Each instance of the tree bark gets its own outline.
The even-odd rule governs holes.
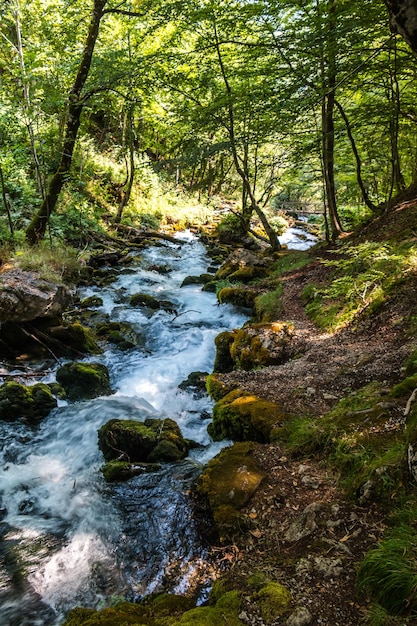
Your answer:
[[[81,116],[84,104],[84,100],[82,96],[82,91],[88,77],[95,45],[97,40],[101,20],[104,14],[103,10],[108,0],[94,0],[94,4],[87,36],[77,74],[69,94],[68,105],[68,116],[66,126],[61,158],[57,169],[51,179],[44,199],[38,211],[34,216],[26,231],[26,239],[32,246],[42,240],[45,234],[49,218],[56,206],[61,191],[69,175],[76,140],[81,121]]]
[[[413,0],[384,0],[389,13],[391,29],[394,33],[401,35],[410,46],[414,53],[417,53],[417,3]]]

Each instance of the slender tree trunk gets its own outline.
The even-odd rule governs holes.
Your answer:
[[[123,190],[122,197],[119,203],[115,223],[119,224],[121,220],[123,212],[130,200],[134,179],[135,171],[134,152],[135,154],[134,137],[134,124],[133,107],[132,105],[126,113],[125,134],[125,142],[128,148],[129,154],[129,158],[126,163],[127,175],[125,189]]]
[[[44,188],[40,164],[36,146],[36,142],[31,113],[31,103],[29,83],[26,75],[26,71],[23,48],[19,11],[19,5],[17,0],[13,11],[15,23],[17,46],[16,46],[19,58],[21,73],[23,87],[24,107],[27,120],[26,123],[30,140],[31,150],[35,169],[35,173],[38,189],[42,199],[44,198]]]
[[[272,250],[278,250],[282,248],[275,230],[270,225],[264,213],[258,204],[247,172],[240,162],[237,147],[235,132],[235,122],[232,92],[223,61],[216,25],[214,25],[214,30],[216,50],[220,68],[227,95],[227,104],[229,123],[227,127],[235,170],[242,180],[243,186],[243,194],[247,194],[250,200],[250,204],[242,207],[242,216],[246,224],[250,213],[256,212],[267,234]]]
[[[99,32],[100,23],[107,0],[94,0],[94,4],[87,36],[83,51],[81,62],[75,79],[69,94],[68,113],[61,158],[57,170],[51,179],[44,199],[38,211],[33,218],[26,231],[26,238],[32,246],[42,240],[45,234],[49,218],[54,210],[61,191],[69,175],[76,140],[81,121],[81,116],[84,104],[82,92],[90,70],[93,53]]]
[[[336,197],[334,170],[334,115],[336,80],[336,0],[328,0],[327,5],[327,22],[325,34],[326,38],[323,54],[322,70],[323,74],[323,94],[321,111],[322,121],[322,143],[323,163],[325,187],[329,220],[332,239],[336,239],[343,231],[338,213]]]
[[[7,215],[10,232],[12,239],[14,238],[14,228],[12,219],[11,214],[9,201],[7,197],[3,172],[0,162],[0,183],[3,202]]]
[[[362,177],[362,165],[359,153],[353,135],[351,126],[344,110],[340,103],[335,99],[335,103],[344,122],[346,127],[347,133],[354,155],[356,163],[356,168],[357,180],[361,193],[364,202],[371,211],[375,211],[379,208],[371,200],[368,193]]]

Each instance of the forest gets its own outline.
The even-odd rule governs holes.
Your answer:
[[[246,2],[159,3],[59,2],[1,2],[1,179],[3,213],[1,239],[7,241],[38,243],[48,230],[50,236],[64,242],[90,227],[105,228],[108,223],[158,221],[191,198],[208,207],[222,197],[239,203],[238,227],[247,231],[251,215],[257,215],[275,246],[274,228],[281,207],[302,205],[325,216],[325,236],[331,240],[364,221],[415,182],[416,128],[417,115],[414,102],[415,58],[408,42],[393,32],[387,10],[382,1]]]
[[[151,0],[0,0],[0,523],[0,622],[6,626],[182,625],[275,626],[412,626],[417,620],[417,7],[414,0]]]

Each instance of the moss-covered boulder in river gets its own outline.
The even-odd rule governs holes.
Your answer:
[[[222,541],[228,541],[249,527],[250,520],[240,512],[250,499],[263,480],[265,475],[255,462],[252,455],[252,443],[241,442],[223,450],[209,462],[199,479],[196,490],[198,496],[208,504],[213,518],[213,527],[209,529],[214,532]]]
[[[32,386],[27,386],[14,382],[8,382],[0,386],[0,419],[7,421],[13,421],[19,418],[24,418],[30,421],[41,419],[50,413],[50,411],[57,406],[57,402],[52,395],[51,391],[47,385],[42,383],[38,383]]]
[[[213,420],[208,429],[209,434],[214,440],[231,439],[235,441],[254,441],[265,443],[275,439],[286,416],[279,406],[274,403],[244,392],[240,389],[235,389],[229,393],[216,403],[213,409]]]
[[[261,366],[277,365],[285,362],[294,357],[303,350],[303,344],[295,337],[293,326],[286,322],[273,322],[275,323],[257,324],[248,325],[235,332],[233,341],[230,345],[230,354],[235,367],[239,369],[249,370]]]
[[[171,419],[162,419],[148,418],[143,422],[132,420],[124,420],[112,419],[101,427],[98,434],[99,440],[99,446],[106,460],[110,461],[117,458],[131,462],[171,462],[181,460],[188,454],[189,442],[183,438],[179,426]]]
[[[69,399],[73,400],[97,397],[103,395],[110,395],[112,392],[110,385],[109,373],[105,365],[97,363],[75,362],[71,362],[64,365],[57,370],[56,377],[57,381],[65,390]]]

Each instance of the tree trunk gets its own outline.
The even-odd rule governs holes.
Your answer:
[[[414,53],[417,53],[417,4],[415,0],[384,0],[389,13],[391,29],[394,33],[401,35],[410,46]]]
[[[73,153],[81,120],[81,116],[84,104],[82,92],[90,70],[93,52],[99,32],[100,23],[103,16],[103,10],[108,0],[94,0],[93,8],[87,37],[84,47],[81,62],[75,79],[69,94],[68,113],[61,158],[57,170],[51,179],[44,199],[38,211],[33,218],[26,231],[26,237],[31,246],[42,240],[45,234],[49,218],[54,210],[61,191],[68,177],[72,162]]]
[[[264,213],[258,205],[246,168],[242,166],[239,158],[235,133],[235,120],[231,86],[230,85],[223,62],[216,25],[214,25],[214,30],[216,50],[222,76],[226,91],[229,122],[227,129],[229,134],[230,144],[233,160],[236,171],[242,180],[243,188],[242,193],[242,197],[249,197],[250,203],[242,207],[242,217],[249,230],[250,216],[255,210],[268,236],[271,247],[274,251],[281,249],[281,245],[275,230],[270,225]]]
[[[130,199],[133,186],[135,172],[134,151],[134,132],[133,107],[130,107],[126,115],[125,139],[129,152],[129,160],[126,159],[127,180],[118,207],[115,223],[119,225],[124,210],[128,204]]]
[[[323,51],[323,61],[322,65],[323,79],[323,92],[321,112],[322,124],[322,142],[323,164],[326,197],[327,201],[328,214],[332,239],[336,239],[343,231],[338,213],[336,197],[334,171],[334,115],[336,80],[336,5],[335,0],[329,0],[327,4],[327,16],[325,48]]]
[[[362,178],[362,165],[358,150],[355,142],[350,124],[345,112],[340,103],[335,99],[335,105],[336,105],[343,120],[345,124],[349,140],[355,157],[356,165],[357,182],[361,191],[362,197],[365,204],[371,211],[375,211],[379,208],[371,200],[367,191],[366,187]]]

